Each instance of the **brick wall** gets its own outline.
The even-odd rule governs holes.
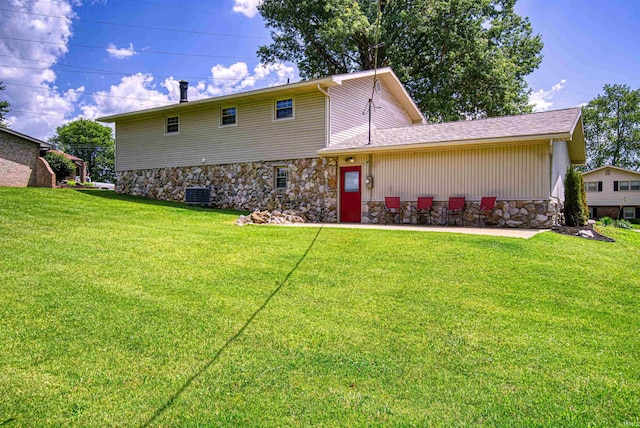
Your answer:
[[[54,188],[56,185],[56,178],[55,174],[48,163],[43,157],[39,157],[37,161],[35,187]]]
[[[37,161],[39,154],[39,146],[35,143],[4,132],[0,134],[0,186],[19,187],[36,186],[36,173]]]

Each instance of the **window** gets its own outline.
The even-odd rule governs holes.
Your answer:
[[[640,190],[640,181],[631,181],[630,184],[630,190],[634,191]]]
[[[292,97],[287,99],[277,100],[275,102],[275,120],[281,119],[292,118],[294,117],[293,108],[293,101]]]
[[[623,210],[623,218],[626,219],[634,219],[635,217],[635,207],[624,207]]]
[[[619,181],[619,190],[622,191],[628,191],[629,189],[629,181]]]
[[[594,192],[598,191],[598,182],[593,181],[590,181],[586,182],[586,191],[589,192]]]
[[[287,186],[288,172],[286,167],[279,166],[274,168],[275,172],[274,177],[275,175],[275,186],[276,190],[280,190],[281,191],[286,190]]]
[[[170,116],[166,117],[166,126],[165,133],[168,134],[175,133],[179,133],[179,116]]]
[[[221,110],[220,121],[220,126],[235,125],[236,123],[236,107],[230,107],[226,108],[222,108]]]

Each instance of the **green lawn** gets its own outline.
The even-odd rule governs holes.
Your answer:
[[[237,213],[188,207],[94,191],[0,188],[0,426],[182,426],[578,426],[640,426],[640,232],[609,227],[603,232],[618,240],[614,243],[591,241],[548,232],[529,240],[451,234],[369,230],[236,226]]]

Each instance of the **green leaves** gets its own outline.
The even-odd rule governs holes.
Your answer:
[[[111,128],[101,125],[94,121],[85,119],[80,119],[58,127],[54,136],[50,141],[58,148],[67,153],[81,158],[87,162],[87,166],[88,172],[94,181],[108,181],[113,182],[115,179],[114,148],[115,144],[112,134]]]
[[[5,120],[5,114],[9,112],[10,110],[9,106],[10,106],[9,102],[7,101],[0,101],[0,127],[6,127],[7,125],[6,121]],[[3,91],[6,87],[2,85],[2,81],[0,81],[0,91]]]
[[[627,85],[616,84],[604,86],[604,94],[590,101],[583,111],[585,138],[587,142],[587,165],[592,169],[607,165],[611,165],[635,169],[640,169],[640,89],[633,90]]]
[[[390,0],[385,2],[380,21],[377,66],[392,66],[428,120],[434,122],[523,113],[531,111],[528,101],[529,88],[523,78],[540,65],[542,44],[540,35],[533,36],[529,20],[514,13],[514,0]],[[378,6],[370,0],[331,0],[298,2],[294,0],[265,0],[259,9],[272,33],[274,43],[260,48],[258,55],[263,62],[291,61],[297,64],[302,77],[311,78],[374,68]]]

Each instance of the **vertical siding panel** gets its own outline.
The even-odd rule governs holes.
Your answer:
[[[451,196],[464,196],[475,201],[484,196],[495,195],[503,199],[548,199],[548,186],[545,186],[548,160],[544,152],[544,145],[532,144],[519,146],[453,150],[429,151],[414,153],[379,154],[372,156],[374,187],[372,194],[372,200],[382,200],[386,196],[394,195],[399,196],[404,200],[416,200],[418,196],[433,196],[437,200],[445,200]]]

